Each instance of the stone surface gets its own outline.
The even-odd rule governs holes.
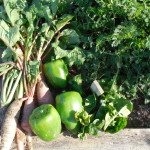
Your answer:
[[[115,134],[110,134],[102,132],[100,132],[100,136],[98,137],[89,136],[87,140],[83,141],[71,136],[68,132],[63,132],[58,139],[49,142],[45,142],[39,139],[38,137],[34,136],[33,139],[33,144],[34,150],[150,150],[150,129],[125,129]],[[12,147],[12,150],[16,150],[16,146],[15,143]]]

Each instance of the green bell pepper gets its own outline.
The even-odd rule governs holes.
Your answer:
[[[56,96],[56,108],[58,112],[60,115],[62,121],[66,128],[73,133],[77,133],[79,131],[80,127],[80,123],[75,118],[75,113],[77,112],[81,112],[82,110],[82,98],[79,93],[74,91],[69,91],[71,92],[65,92],[60,94]]]
[[[55,60],[51,62],[45,63],[43,66],[43,70],[46,77],[49,82],[53,87],[64,88],[65,88],[67,84],[68,70],[67,66],[66,65],[62,59],[58,59],[60,60]]]
[[[59,115],[56,109],[50,104],[44,104],[33,110],[33,111],[29,118],[29,123],[33,132],[43,140],[45,141],[49,141],[57,138],[61,132],[61,120]]]

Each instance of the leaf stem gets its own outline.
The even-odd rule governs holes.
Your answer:
[[[5,76],[5,80],[3,85],[2,96],[2,102],[5,103],[6,103],[6,97],[7,99],[6,94],[6,89],[7,89],[10,78],[11,77]]]
[[[38,32],[38,33],[34,39],[30,48],[27,55],[27,59],[26,60],[28,61],[31,54],[32,49],[37,39],[41,33],[42,32]]]
[[[7,92],[6,96],[8,97],[9,94],[12,88],[13,82],[14,82],[14,78],[11,78],[8,89],[7,88]]]
[[[9,96],[8,97],[7,101],[5,105],[9,104],[12,100],[15,92],[20,80],[22,73],[22,71],[20,71],[19,76],[18,74],[17,80],[16,80],[12,89]]]
[[[0,66],[5,65],[15,65],[15,63],[13,62],[4,62],[6,63],[1,63]]]
[[[0,73],[0,76],[4,74],[5,74],[15,66],[12,66],[10,67],[4,71]]]
[[[46,44],[43,49],[43,51],[40,55],[40,57],[41,57],[48,46],[51,42],[55,35],[65,26],[71,22],[68,22],[56,30],[54,34],[51,38]]]
[[[12,46],[10,46],[4,39],[0,39],[5,43],[5,45],[11,49],[14,53],[16,53]],[[20,66],[21,70],[22,68],[22,63],[20,62],[22,62],[20,57],[18,55],[18,62]]]

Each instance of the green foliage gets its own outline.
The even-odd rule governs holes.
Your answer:
[[[117,98],[119,99],[114,99],[114,101],[106,104],[107,105],[102,106],[102,105],[100,106],[97,113],[96,114],[96,118],[100,120],[100,127],[104,129],[104,132],[110,125],[111,127],[113,123],[113,126],[118,126],[114,124],[118,123],[116,122],[116,118],[121,118],[119,117],[127,118],[128,116],[132,111],[133,105],[130,101],[123,98]],[[101,127],[101,122],[104,125],[102,126]],[[124,122],[122,127],[123,128],[124,126]],[[120,125],[121,127],[121,122]]]
[[[51,1],[47,0],[43,0],[37,1],[38,0],[34,0],[32,1],[32,5],[35,9],[36,7],[36,12],[39,17],[41,18],[45,18],[47,22],[51,22],[55,14],[56,14],[59,0],[55,0]]]
[[[144,97],[146,104],[150,98],[148,94],[148,87],[147,82],[149,78],[150,74],[150,60],[149,62],[150,54],[150,46],[149,42],[150,26],[150,6],[148,0],[143,0],[139,1],[135,0],[118,0],[114,1],[92,0],[94,1],[86,0],[82,1],[78,0],[74,0],[71,4],[72,5],[66,4],[68,6],[68,12],[74,14],[74,21],[71,25],[79,31],[81,36],[81,40],[80,47],[86,51],[86,60],[84,64],[80,69],[82,73],[85,80],[84,82],[86,86],[91,84],[94,79],[108,78],[111,80],[118,70],[119,68],[119,74],[116,82],[119,86],[119,91],[123,94],[129,99],[134,99],[140,97]]]
[[[16,62],[17,58],[17,54],[9,49],[10,48],[8,48],[4,50],[2,54],[2,62],[7,62],[12,61]]]
[[[82,95],[84,94],[82,87],[82,79],[81,74],[74,76],[73,78],[69,80],[69,84],[74,90],[78,92]]]
[[[122,117],[118,118],[115,119],[116,122],[114,126],[113,124],[106,129],[106,132],[113,133],[115,133],[126,127],[127,123],[127,119]]]
[[[39,61],[30,61],[27,63],[28,73],[27,71],[27,76],[29,80],[30,83],[34,83],[36,78],[40,73],[39,69],[40,63]]]
[[[17,26],[11,27],[9,27],[7,23],[3,20],[1,20],[0,23],[0,39],[7,45],[13,46],[19,39],[20,37],[19,28]]]
[[[54,49],[55,57],[56,59],[65,58],[65,59],[67,63],[70,67],[73,65],[79,66],[83,64],[85,60],[86,56],[85,55],[84,50],[78,47],[75,47],[71,50],[65,50],[58,45],[62,43],[58,42],[55,42],[57,43],[53,43],[52,45]]]
[[[75,116],[76,120],[80,122],[82,126],[78,134],[78,137],[82,140],[88,139],[87,138],[87,134],[94,135],[92,136],[97,136],[99,135],[98,131],[99,131],[98,127],[99,123],[99,119],[97,119],[93,120],[93,115],[89,115],[84,109],[82,112],[76,112]]]
[[[75,30],[71,29],[66,29],[61,32],[61,36],[60,40],[62,43],[63,44],[68,45],[66,46],[74,45],[78,45],[76,44],[80,43],[80,41],[79,36]]]
[[[96,96],[93,94],[94,95],[90,95],[85,98],[84,99],[84,106],[85,112],[86,110],[89,114],[94,107],[95,109],[96,104],[96,100],[97,100]]]

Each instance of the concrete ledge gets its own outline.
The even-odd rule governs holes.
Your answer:
[[[37,137],[33,137],[33,144],[34,150],[150,150],[150,128],[146,128],[148,129],[125,129],[116,134],[112,134],[101,132],[100,131],[100,136],[96,137],[92,136],[89,136],[87,140],[83,141],[71,136],[68,132],[63,132],[58,139],[49,142],[45,142],[41,140]],[[14,144],[12,148],[12,150],[16,150],[16,145]]]

